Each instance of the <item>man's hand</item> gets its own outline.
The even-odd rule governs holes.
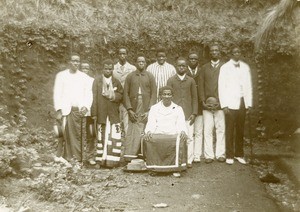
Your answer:
[[[152,137],[152,134],[149,130],[144,136],[144,140],[146,141],[150,141]]]
[[[94,120],[98,119],[97,118],[97,116],[92,116],[91,118]]]
[[[181,131],[180,135],[180,139],[184,141],[187,141],[188,137],[184,131]]]
[[[61,120],[62,118],[62,111],[61,110],[57,110],[55,116],[56,121],[57,120]]]
[[[228,107],[224,107],[226,108],[223,108],[223,110],[225,114],[229,114],[230,112],[230,111]]]
[[[130,121],[134,123],[136,122],[138,117],[137,118],[136,112],[135,114],[132,110],[128,110],[128,113]]]
[[[85,107],[82,107],[80,111],[80,113],[82,117],[85,116],[88,111],[89,110]]]
[[[188,118],[189,124],[190,126],[194,124],[196,116],[197,115],[192,114],[189,118],[189,120]]]
[[[141,121],[147,120],[148,116],[148,112],[147,112],[141,115]]]

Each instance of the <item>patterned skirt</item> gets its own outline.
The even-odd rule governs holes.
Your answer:
[[[107,119],[106,124],[98,124],[97,127],[97,132],[96,159],[95,157],[96,162],[99,162],[101,166],[110,167],[115,167],[119,166],[121,151],[122,142],[121,141],[121,132],[120,123],[115,124],[111,124],[108,118]]]

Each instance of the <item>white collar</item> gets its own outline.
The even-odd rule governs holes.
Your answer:
[[[103,74],[103,77],[106,83],[109,84],[111,82],[112,78],[111,76],[108,78],[106,78]]]
[[[211,60],[211,64],[214,66],[218,66],[220,62],[220,60],[215,61],[217,62]]]
[[[178,74],[177,75],[180,79],[181,81],[185,78],[186,74],[185,74],[181,76]]]

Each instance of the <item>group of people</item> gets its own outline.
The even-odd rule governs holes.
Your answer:
[[[62,127],[62,137],[64,148],[59,148],[56,160],[69,160],[73,158],[79,161],[83,161],[82,150],[82,124],[86,123],[87,134],[86,132],[88,160],[91,165],[98,163],[102,166],[109,167],[119,166],[121,155],[127,163],[139,157],[144,157],[147,169],[157,172],[172,172],[179,176],[181,171],[192,167],[193,163],[200,162],[203,157],[206,163],[211,163],[215,160],[229,164],[233,164],[235,160],[245,165],[243,146],[244,127],[246,112],[252,108],[252,89],[251,74],[249,66],[241,60],[241,49],[235,45],[231,50],[231,58],[227,63],[221,60],[220,48],[218,44],[214,44],[210,46],[210,62],[200,67],[199,62],[199,54],[195,51],[190,51],[187,58],[181,57],[177,58],[175,66],[168,63],[165,49],[158,48],[156,54],[157,61],[147,66],[145,55],[137,55],[135,67],[127,61],[128,50],[124,47],[119,48],[117,65],[111,59],[103,60],[101,73],[93,74],[86,61],[80,62],[80,55],[72,54],[69,69],[59,72],[56,77],[54,88],[54,106]]]

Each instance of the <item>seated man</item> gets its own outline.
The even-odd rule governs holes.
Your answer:
[[[152,106],[149,113],[148,120],[145,130],[145,135],[143,139],[143,151],[146,161],[146,166],[149,170],[157,172],[175,172],[174,176],[178,177],[180,176],[179,172],[187,168],[187,133],[183,109],[171,101],[173,94],[172,87],[166,86],[161,88],[159,93],[162,100],[156,104]]]

